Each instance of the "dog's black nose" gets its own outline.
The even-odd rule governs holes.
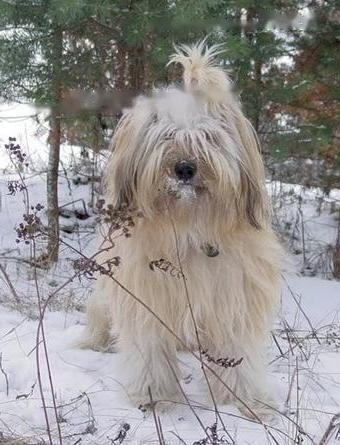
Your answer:
[[[196,173],[197,169],[197,168],[194,162],[181,160],[183,161],[176,162],[174,170],[175,169],[176,174],[179,179],[184,181],[188,181],[193,178]]]

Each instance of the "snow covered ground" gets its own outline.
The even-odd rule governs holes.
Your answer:
[[[266,427],[243,418],[234,406],[219,406],[226,431],[218,420],[216,433],[223,443],[252,444],[277,443],[281,444],[302,443],[319,443],[333,416],[340,412],[340,282],[290,275],[282,297],[282,312],[277,320],[271,346],[268,352],[269,371],[280,411]],[[74,345],[85,323],[85,317],[82,309],[93,282],[81,279],[73,282],[55,296],[45,317],[45,328],[59,421],[64,444],[96,444],[146,444],[159,443],[153,414],[132,406],[121,383],[117,364],[121,358],[119,352],[114,354],[79,350]],[[23,206],[21,193],[11,197],[7,193],[7,182],[12,176],[1,178],[0,244],[1,260],[22,303],[17,305],[7,284],[1,280],[0,295],[0,346],[1,360],[0,385],[0,430],[5,437],[24,437],[31,443],[47,440],[45,419],[37,379],[36,347],[37,321],[37,296],[31,267],[21,261],[30,254],[27,246],[15,243],[15,228],[22,219]],[[212,407],[205,400],[206,390],[199,365],[189,354],[181,353],[183,377],[182,383],[193,407],[175,404],[170,410],[158,413],[167,444],[193,444],[207,437],[195,414],[206,428],[212,427],[216,417]],[[71,262],[76,256],[72,250],[63,247],[60,264],[53,271],[37,270],[39,289],[44,297],[63,284],[73,273]],[[63,239],[86,254],[94,248],[94,216],[80,222],[80,233],[62,233]],[[58,443],[56,426],[53,415],[51,394],[43,351],[40,345],[40,362],[44,392],[54,443]],[[83,198],[86,204],[89,199],[89,186],[69,184],[60,178],[61,203]],[[43,176],[35,176],[27,181],[32,204],[43,203],[45,182]],[[326,443],[338,443],[339,434],[337,425],[331,432],[332,437]],[[61,218],[62,224],[70,224],[69,220]],[[332,221],[332,230],[336,229],[336,220]]]
[[[217,432],[223,443],[256,444],[275,443],[284,444],[301,443],[308,444],[319,443],[332,417],[340,411],[340,283],[312,278],[290,277],[289,284],[298,303],[287,288],[282,297],[282,313],[277,322],[274,333],[277,344],[273,341],[268,356],[269,367],[274,393],[283,414],[277,414],[275,419],[269,420],[268,428],[243,418],[237,409],[231,406],[220,406],[219,410],[226,429],[218,421]],[[81,437],[81,444],[119,444],[122,431],[126,430],[125,444],[159,444],[152,412],[142,411],[131,405],[121,383],[117,364],[120,359],[120,353],[107,353],[79,350],[74,345],[81,332],[84,322],[84,314],[74,311],[70,313],[48,311],[45,320],[45,328],[59,421],[65,444],[75,444]],[[35,349],[38,322],[1,306],[0,317],[0,344],[2,373],[0,377],[0,429],[5,436],[19,436],[28,438],[30,443],[37,443],[39,438],[47,438],[41,399],[38,386]],[[180,357],[183,374],[182,384],[192,404],[192,408],[174,403],[166,412],[158,412],[166,444],[192,444],[206,437],[192,409],[205,427],[211,427],[216,419],[213,407],[207,404],[205,398],[206,390],[198,363],[189,354],[181,353]],[[54,443],[58,443],[56,426],[53,417],[52,401],[45,361],[41,351],[40,360],[43,384]],[[339,428],[335,426],[328,444],[338,444]]]
[[[245,419],[234,406],[219,406],[215,444],[336,444],[340,443],[340,418],[335,417],[340,411],[340,281],[320,279],[330,276],[328,253],[337,236],[339,191],[333,191],[326,197],[317,189],[309,190],[287,184],[269,183],[268,187],[274,200],[274,223],[286,237],[286,244],[295,255],[296,270],[316,277],[289,275],[282,295],[282,307],[275,324],[267,358],[273,393],[279,405],[274,417],[262,424]],[[120,353],[104,353],[80,350],[74,346],[85,323],[83,307],[94,282],[83,278],[74,280],[52,298],[44,319],[44,325],[59,426],[64,445],[88,444],[105,445],[129,444],[134,445],[159,444],[153,413],[134,407],[127,397],[118,368]],[[7,170],[0,178],[0,264],[5,272],[0,270],[0,444],[3,438],[24,438],[27,445],[48,443],[46,423],[38,381],[36,349],[38,324],[37,291],[32,267],[27,262],[30,256],[30,247],[16,241],[15,229],[22,220],[24,209],[22,193],[8,195],[7,182],[18,178],[9,172],[6,154],[1,146],[0,165]],[[212,406],[205,401],[206,389],[199,363],[188,353],[179,353],[183,375],[181,383],[192,405],[173,403],[167,411],[156,408],[166,444],[205,445],[207,434],[211,436],[217,418]],[[91,185],[75,185],[60,172],[60,205],[75,201],[66,208],[82,211],[83,200],[90,216],[86,219],[60,217],[64,242],[85,254],[93,252],[95,240],[95,216],[88,206],[91,196]],[[48,272],[42,268],[37,269],[38,288],[43,302],[75,273],[71,263],[77,256],[74,250],[63,244],[59,265]],[[39,366],[53,443],[59,443],[51,390],[43,346],[39,344]],[[45,176],[31,171],[26,175],[31,204],[44,204]],[[26,150],[25,131],[20,127],[22,147],[31,155],[39,170],[46,160],[45,154],[38,163],[39,146],[35,141],[36,128],[32,126],[28,132],[33,138],[27,139],[32,150]],[[14,136],[14,126],[0,133],[3,142],[7,142],[7,136]],[[38,253],[43,251],[47,241],[42,237],[37,240]],[[325,274],[319,266],[320,260],[325,266]],[[43,209],[41,216],[43,223],[46,219]],[[8,285],[8,279],[15,291]]]

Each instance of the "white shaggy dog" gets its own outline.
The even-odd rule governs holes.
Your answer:
[[[126,377],[126,389],[134,401],[140,403],[149,402],[149,386],[154,400],[171,400],[180,395],[178,380],[179,373],[176,350],[187,347],[197,351],[199,342],[209,359],[207,376],[216,401],[223,403],[241,399],[254,410],[270,400],[264,378],[264,351],[272,317],[279,299],[281,249],[271,229],[269,205],[265,188],[264,170],[256,136],[232,94],[230,80],[213,59],[219,50],[216,46],[209,49],[202,43],[191,47],[180,46],[170,60],[183,65],[185,91],[169,88],[156,91],[149,97],[139,97],[132,108],[125,111],[113,137],[113,153],[106,172],[107,200],[114,208],[124,208],[142,215],[134,219],[131,237],[117,237],[114,248],[101,256],[101,262],[118,255],[122,259],[113,279],[105,275],[98,277],[96,289],[88,305],[88,325],[82,345],[102,350],[115,337],[124,356],[123,364]],[[222,358],[244,359],[235,367],[221,367],[216,361]]]

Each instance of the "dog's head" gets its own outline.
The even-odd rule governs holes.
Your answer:
[[[169,210],[177,221],[182,220],[191,225],[202,219],[224,221],[225,227],[236,228],[244,224],[259,229],[266,225],[267,217],[263,167],[255,134],[230,92],[230,82],[221,69],[213,64],[211,56],[215,51],[200,49],[201,59],[197,53],[197,46],[191,48],[185,47],[182,53],[178,52],[172,60],[183,64],[186,91],[171,88],[155,91],[148,97],[144,96],[137,99],[133,107],[125,112],[116,130],[113,140],[113,154],[106,173],[106,180],[109,197],[116,207],[124,205],[138,209],[148,218],[165,217]],[[192,57],[190,51],[195,51],[196,59]]]

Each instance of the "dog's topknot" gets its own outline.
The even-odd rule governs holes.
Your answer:
[[[208,48],[205,38],[203,40],[193,45],[175,45],[174,47],[176,52],[171,56],[168,64],[178,63],[183,66],[183,79],[186,91],[205,97],[208,102],[215,104],[230,101],[231,82],[228,76],[222,68],[217,64],[216,56],[224,51],[221,44],[214,45]]]

